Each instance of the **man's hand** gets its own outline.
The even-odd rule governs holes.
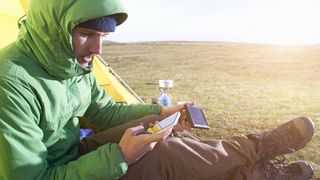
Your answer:
[[[126,130],[119,143],[119,145],[121,149],[126,161],[129,166],[138,160],[144,155],[148,152],[152,150],[156,144],[158,142],[165,139],[171,134],[172,128],[167,130],[160,133],[150,134],[145,134],[144,135],[145,131],[144,126],[140,125],[139,126],[133,127]]]
[[[174,131],[181,132],[185,130],[189,131],[189,133],[192,129],[192,127],[187,118],[186,112],[184,106],[186,104],[193,105],[193,103],[184,103],[179,105],[167,107],[163,107],[160,116],[163,118],[165,118],[178,111],[181,113],[178,124],[174,127]]]
[[[184,109],[184,105],[186,104],[179,104],[181,105],[176,105],[168,107],[163,107],[161,112],[160,115],[162,119],[163,117],[163,119],[171,115],[176,112],[180,111],[181,113],[181,115],[183,115],[182,112]]]

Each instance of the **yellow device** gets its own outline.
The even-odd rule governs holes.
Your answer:
[[[153,134],[153,133],[157,133],[162,132],[170,128],[172,128],[177,124],[181,114],[180,112],[177,112],[173,114],[164,119],[159,122],[156,122],[154,126],[150,128],[147,129],[147,132]]]

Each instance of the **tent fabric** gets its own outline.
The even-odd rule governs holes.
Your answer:
[[[12,42],[17,38],[18,32],[18,20],[25,15],[25,10],[27,10],[27,0],[1,0],[0,3],[0,20],[1,24],[0,33],[1,33],[0,48],[1,48]]]

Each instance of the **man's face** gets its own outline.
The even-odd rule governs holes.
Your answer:
[[[108,35],[108,32],[102,32],[86,28],[76,26],[72,31],[72,35],[73,51],[76,58],[79,63],[83,68],[87,68],[89,64],[92,60],[93,55],[102,53],[102,41],[104,36]]]

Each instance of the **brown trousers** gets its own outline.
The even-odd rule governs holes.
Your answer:
[[[130,166],[126,174],[120,179],[127,180],[131,180],[135,179],[144,180],[150,179],[157,180],[163,180],[167,179],[178,180],[201,179],[232,179],[236,180],[247,179],[257,179],[253,176],[252,169],[253,165],[259,160],[260,142],[253,136],[237,136],[233,137],[228,140],[201,140],[186,131],[182,133],[176,133],[171,137],[157,144],[153,150],[147,154],[134,164]],[[138,125],[142,122],[147,126],[152,122],[160,118],[157,116],[148,116],[141,119],[132,121],[123,125],[109,129],[86,138],[79,143],[79,154],[81,155],[94,150],[101,145],[108,143],[118,143],[126,129]]]

